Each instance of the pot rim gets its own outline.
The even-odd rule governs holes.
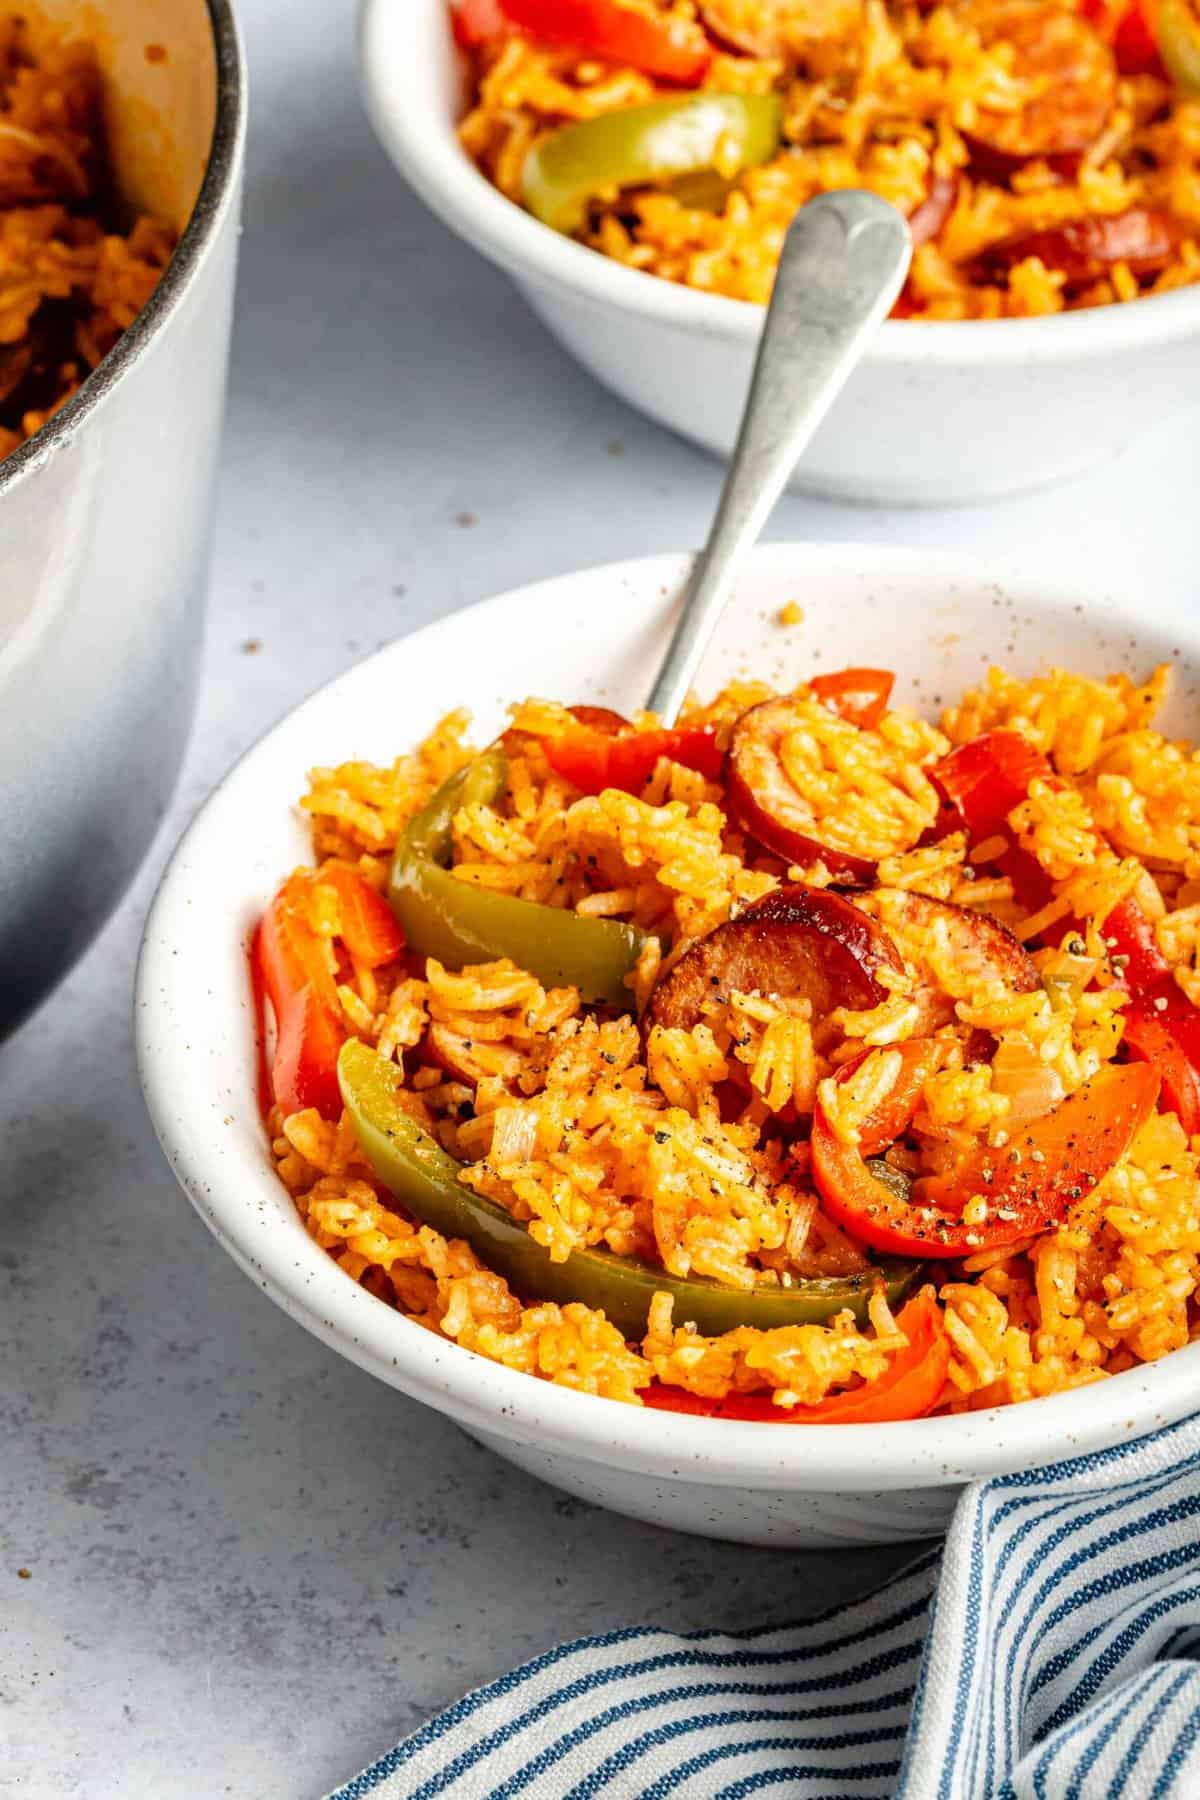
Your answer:
[[[72,441],[126,373],[140,361],[166,327],[221,230],[232,201],[246,141],[247,83],[244,53],[230,0],[206,0],[216,57],[216,106],[213,133],[203,180],[190,217],[164,273],[147,304],[77,391],[34,435],[0,462],[0,497],[40,469]]]

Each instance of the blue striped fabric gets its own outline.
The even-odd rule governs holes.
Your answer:
[[[532,1800],[729,1800],[774,1791],[801,1800],[1090,1800],[1195,1800],[1200,1793],[1200,1429],[1198,1418],[1103,1453],[974,1485],[960,1499],[943,1552],[927,1552],[882,1591],[819,1619],[768,1631],[679,1635],[652,1628],[620,1630],[553,1649],[456,1703],[337,1791],[329,1800],[505,1800],[525,1794]]]

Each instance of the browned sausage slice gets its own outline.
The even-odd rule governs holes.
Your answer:
[[[805,769],[816,727],[810,701],[797,697],[771,700],[749,709],[735,724],[725,767],[728,807],[733,818],[757,843],[789,863],[810,864],[819,860],[837,884],[863,886],[873,882],[879,857],[911,848],[924,828],[919,805],[896,786],[895,816],[882,825],[878,807],[873,818],[857,816],[848,799],[845,807],[828,805],[822,774],[806,788]],[[861,729],[846,721],[837,721],[835,729],[843,734]]]
[[[968,135],[977,171],[992,179],[1005,179],[1021,164],[1033,158],[1055,159],[1076,157],[1093,145],[1105,126],[1115,100],[1117,72],[1111,48],[1085,19],[1075,12],[1037,0],[988,0],[965,15],[977,25],[984,45],[1010,44],[1013,54],[1012,73],[1028,90],[1028,98],[1014,111],[981,109]]]
[[[1168,214],[1148,208],[1133,208],[1117,215],[1092,215],[1051,228],[1013,235],[987,248],[978,259],[982,270],[993,277],[1005,274],[1017,263],[1035,256],[1048,268],[1062,272],[1068,289],[1088,286],[1116,264],[1125,262],[1135,276],[1146,279],[1168,266],[1180,242],[1180,227]]]
[[[859,17],[860,0],[702,0],[700,9],[703,22],[711,34],[729,46],[753,56],[767,58],[800,54],[805,46],[819,40],[843,37]]]
[[[628,719],[614,709],[598,705],[584,703],[571,706],[569,711],[577,723],[590,729],[603,732],[608,735],[616,735],[633,729]]]
[[[779,746],[794,720],[792,704],[786,699],[765,702],[743,714],[733,731],[726,767],[726,783],[730,809],[736,822],[761,845],[791,864],[823,861],[835,880],[864,886],[874,878],[876,861],[825,846],[813,832],[817,824],[812,807],[791,782],[780,758]]]
[[[705,1001],[726,999],[733,991],[810,1000],[815,1023],[840,1006],[863,1010],[881,1003],[889,992],[878,977],[883,970],[901,974],[903,963],[883,926],[836,893],[790,883],[773,891],[691,947],[658,985],[651,998],[648,1023],[689,1028],[702,1018]]]
[[[937,929],[951,953],[960,993],[998,981],[1015,993],[1033,992],[1041,985],[1037,968],[1015,935],[1005,925],[984,913],[914,893],[884,888],[871,897],[910,964],[921,970],[920,937]],[[919,985],[913,996],[922,1010],[916,1033],[926,1034],[955,1019],[954,1001],[935,984],[927,981]]]
[[[935,176],[931,182],[927,196],[909,215],[908,222],[914,248],[934,239],[940,232],[952,213],[958,197],[959,183],[956,176]]]

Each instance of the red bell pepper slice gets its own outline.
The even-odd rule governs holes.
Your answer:
[[[508,31],[520,31],[545,42],[574,49],[605,61],[630,66],[646,73],[687,87],[700,84],[712,60],[712,45],[700,26],[684,18],[642,12],[620,4],[620,0],[452,0],[451,13],[455,35],[460,45],[471,50]]]
[[[1057,785],[1059,781],[1045,756],[1017,732],[998,730],[982,734],[931,766],[930,776],[969,833],[977,840],[998,832],[1007,833],[1007,815],[1025,799],[1030,783],[1037,778]],[[1124,981],[1133,993],[1169,978],[1169,966],[1158,949],[1153,922],[1134,896],[1128,896],[1110,913],[1102,931],[1114,956],[1125,958]],[[1012,879],[1016,898],[1031,910],[1039,910],[1052,896],[1053,884],[1033,855],[1013,846],[996,859],[998,867]]]
[[[256,937],[263,986],[275,1019],[276,1041],[271,1073],[274,1098],[285,1116],[314,1106],[329,1121],[340,1118],[342,1105],[337,1078],[337,1058],[347,1033],[341,1021],[335,986],[322,943],[304,915],[298,884],[308,878],[294,876],[284,885],[265,912]]]
[[[472,50],[503,34],[508,27],[501,0],[451,0],[450,11],[452,29],[456,40],[463,49]]]
[[[1126,1011],[1124,1042],[1131,1056],[1150,1066],[1160,1078],[1164,1108],[1175,1111],[1185,1132],[1190,1136],[1200,1133],[1200,1013],[1171,979],[1163,987],[1135,996]]]
[[[1156,0],[1090,0],[1083,0],[1082,13],[1111,45],[1120,73],[1127,76],[1151,72],[1161,77],[1165,74],[1159,48],[1156,15]]]
[[[320,868],[318,880],[334,889],[337,895],[341,929],[339,935],[357,964],[374,969],[394,960],[403,952],[405,941],[402,929],[386,900],[360,873],[349,864],[332,861]]]
[[[1017,732],[997,730],[976,737],[932,766],[930,776],[973,838],[979,840],[998,831],[1007,834],[1007,815],[1024,800],[1034,778],[1061,785],[1046,757]],[[1112,955],[1125,958],[1123,981],[1134,994],[1169,977],[1169,967],[1157,946],[1153,922],[1133,895],[1126,897],[1108,917],[1102,929]],[[1037,911],[1052,898],[1053,883],[1032,854],[1012,845],[996,859],[997,867],[1011,879],[1016,899],[1029,910]]]
[[[909,1341],[881,1376],[856,1388],[831,1395],[817,1404],[786,1409],[775,1406],[769,1396],[760,1394],[733,1394],[717,1402],[656,1382],[642,1395],[645,1404],[654,1409],[707,1417],[779,1424],[868,1424],[913,1419],[927,1414],[936,1404],[945,1385],[951,1350],[940,1307],[927,1292],[910,1299],[896,1319]]]
[[[724,758],[712,726],[618,732],[599,726],[582,725],[542,742],[550,767],[586,794],[597,794],[609,787],[635,794],[645,787],[661,757],[667,757],[714,780],[720,777]]]
[[[1154,922],[1133,895],[1128,895],[1106,918],[1102,930],[1111,958],[1116,959],[1125,986],[1135,995],[1161,991],[1163,983],[1174,987],[1170,968],[1158,945]]]
[[[252,1001],[256,1030],[256,1094],[260,1115],[265,1122],[274,1101],[272,1075],[267,1053],[266,1000],[261,941],[262,927],[261,920],[253,933],[249,950],[249,966]]]
[[[1045,755],[1017,731],[999,729],[982,734],[960,746],[929,768],[931,780],[959,815],[965,828],[975,837],[982,837],[1005,828],[1008,814],[1025,799],[1033,779],[1053,780],[1053,771]]]
[[[1147,73],[1164,76],[1165,72],[1159,45],[1154,0],[1134,0],[1134,4],[1126,8],[1117,21],[1111,39],[1119,71],[1126,76]]]
[[[814,696],[844,720],[865,729],[875,729],[885,714],[895,680],[894,674],[888,671],[868,668],[851,668],[813,677],[808,684]]]
[[[959,1257],[1014,1242],[1043,1230],[1063,1217],[1070,1202],[1090,1192],[1126,1151],[1135,1134],[1154,1110],[1160,1087],[1159,1073],[1147,1064],[1108,1065],[1051,1112],[1016,1129],[1003,1149],[981,1145],[950,1175],[924,1178],[906,1200],[877,1180],[863,1161],[895,1136],[897,1120],[907,1108],[910,1119],[922,1084],[915,1079],[923,1052],[919,1039],[899,1047],[906,1060],[896,1091],[862,1129],[858,1146],[846,1144],[835,1134],[818,1097],[811,1138],[812,1174],[828,1214],[861,1242],[886,1252],[940,1258]],[[968,1224],[961,1216],[968,1199],[984,1193],[991,1203],[987,1218]]]
[[[983,734],[954,750],[930,768],[928,774],[972,838],[978,841],[998,832],[1008,835],[1007,815],[1026,798],[1033,779],[1058,780],[1045,756],[1017,731],[997,730]],[[1012,843],[995,861],[998,870],[1010,880],[1015,898],[1028,912],[1037,912],[1052,899],[1053,883],[1033,854]]]
[[[1107,916],[1102,931],[1114,970],[1132,998],[1125,1014],[1125,1043],[1131,1056],[1154,1064],[1162,1076],[1162,1097],[1166,1108],[1176,1111],[1187,1134],[1200,1133],[1200,1013],[1175,984],[1170,967],[1158,946],[1154,922],[1133,894],[1128,896]],[[931,777],[973,837],[980,838],[1005,827],[1006,816],[1022,800],[1033,778],[1056,780],[1046,758],[1018,733],[999,730],[983,734],[952,752],[931,769]],[[996,859],[998,868],[1011,879],[1017,900],[1032,912],[1040,909],[1052,896],[1053,884],[1032,855],[1013,845]]]

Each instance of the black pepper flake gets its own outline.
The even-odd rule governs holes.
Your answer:
[[[654,1141],[660,1145],[669,1142],[670,1134],[666,1129],[656,1129],[654,1133]]]

